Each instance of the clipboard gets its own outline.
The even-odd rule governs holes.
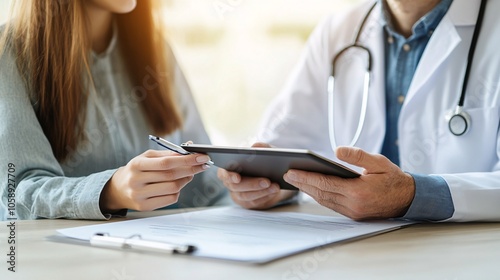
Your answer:
[[[187,256],[259,264],[265,263],[319,247],[325,246],[330,244],[354,240],[388,232],[415,223],[406,221],[384,221],[356,222],[344,217],[315,215],[310,214],[289,212],[257,211],[244,209],[234,206],[229,206],[175,214],[107,223],[103,223],[56,230],[59,234],[57,240],[53,237],[48,240],[59,242],[83,245],[96,245],[100,247],[110,248],[123,252],[136,252],[153,253],[159,255]],[[177,247],[181,244],[189,244],[195,250],[184,253],[180,252],[173,252],[170,247],[166,250],[162,249],[163,244],[170,244]],[[145,243],[141,246],[133,242]],[[132,244],[131,248],[124,243]],[[139,234],[142,239],[136,239]]]
[[[284,181],[283,176],[288,170],[293,169],[301,170],[346,178],[356,178],[360,176],[359,173],[339,163],[321,156],[309,150],[293,149],[263,148],[249,148],[229,147],[205,145],[193,144],[183,144],[181,147],[190,152],[201,153],[209,155],[215,166],[225,169],[229,171],[236,172],[244,176],[269,178],[270,180],[279,184],[281,189],[296,190],[298,189]]]

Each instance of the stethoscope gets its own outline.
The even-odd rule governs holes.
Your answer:
[[[329,133],[330,143],[334,151],[337,147],[334,124],[334,105],[335,67],[337,62],[341,56],[349,50],[356,49],[366,53],[368,62],[367,61],[366,71],[364,76],[363,89],[361,108],[358,125],[354,136],[348,146],[354,146],[357,142],[363,129],[367,112],[368,96],[371,77],[372,65],[372,55],[370,50],[366,47],[359,44],[360,35],[369,17],[377,4],[376,2],[369,10],[363,20],[359,28],[353,44],[346,47],[337,53],[332,60],[331,74],[328,81],[328,105]],[[476,47],[485,13],[486,0],[482,0],[468,56],[466,69],[462,87],[462,92],[457,107],[446,115],[446,119],[448,122],[448,126],[451,133],[456,136],[464,135],[469,129],[471,125],[471,120],[470,115],[463,109],[467,87],[471,69]]]

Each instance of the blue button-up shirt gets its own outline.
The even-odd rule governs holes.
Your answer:
[[[385,43],[386,99],[386,108],[387,112],[386,125],[386,135],[382,150],[382,154],[389,158],[395,164],[399,165],[398,130],[398,118],[407,93],[421,57],[435,29],[447,11],[453,0],[443,0],[431,11],[414,24],[412,31],[414,32],[408,39],[395,31],[390,19],[390,14],[384,0],[380,0],[383,4],[384,16],[385,20],[384,29],[386,37]]]
[[[399,115],[409,88],[421,57],[434,31],[450,7],[452,0],[443,0],[432,10],[415,23],[412,29],[412,35],[407,38],[396,32],[391,21],[391,15],[384,0],[378,0],[382,4],[385,23],[384,28],[386,38],[385,42],[386,100],[386,134],[382,150],[382,154],[399,166],[398,127]],[[415,196],[411,206],[404,218],[438,220],[448,219],[452,216],[454,209],[448,185],[442,177],[412,174],[415,180]]]

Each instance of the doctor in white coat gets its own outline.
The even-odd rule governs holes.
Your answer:
[[[312,34],[304,54],[283,91],[270,107],[257,140],[279,147],[309,149],[331,158],[336,158],[364,169],[362,176],[353,180],[295,170],[291,170],[284,176],[285,180],[311,196],[321,204],[355,220],[398,217],[440,221],[500,221],[500,51],[500,19],[496,14],[500,9],[500,0],[488,0],[470,70],[463,109],[470,117],[466,133],[456,137],[449,128],[449,115],[456,110],[461,94],[468,56],[480,9],[481,0],[454,0],[432,33],[415,70],[406,94],[397,98],[402,105],[397,122],[397,145],[399,153],[399,167],[381,154],[387,130],[386,89],[386,42],[393,40],[384,29],[384,15],[389,16],[397,31],[406,38],[411,35],[413,25],[442,1],[436,0],[415,1],[401,0],[370,0],[346,13],[328,17]],[[238,174],[221,170],[218,175],[231,192],[232,199],[245,208],[266,209],[293,196],[276,185],[265,178],[242,178]],[[347,52],[337,63],[336,72],[334,113],[332,120],[335,131],[335,141],[339,147],[334,152],[329,135],[328,83],[333,59],[341,49],[352,44],[361,23],[376,1],[374,8],[360,33],[358,43],[371,51],[372,67],[364,126],[354,147],[348,147],[359,126],[363,93],[363,77],[366,65],[366,54],[358,51]],[[442,205],[448,205],[448,214],[435,216],[433,211]],[[432,189],[425,183],[441,179],[440,189]],[[440,193],[437,199],[433,193]]]

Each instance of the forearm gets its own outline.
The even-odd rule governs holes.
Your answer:
[[[114,173],[114,169],[94,174],[85,177],[73,178],[58,176],[51,176],[40,172],[32,171],[28,174],[18,183],[16,193],[16,209],[19,219],[54,218],[81,219],[105,219],[110,217],[110,215],[104,215],[99,206],[99,200],[101,192],[104,186]]]

